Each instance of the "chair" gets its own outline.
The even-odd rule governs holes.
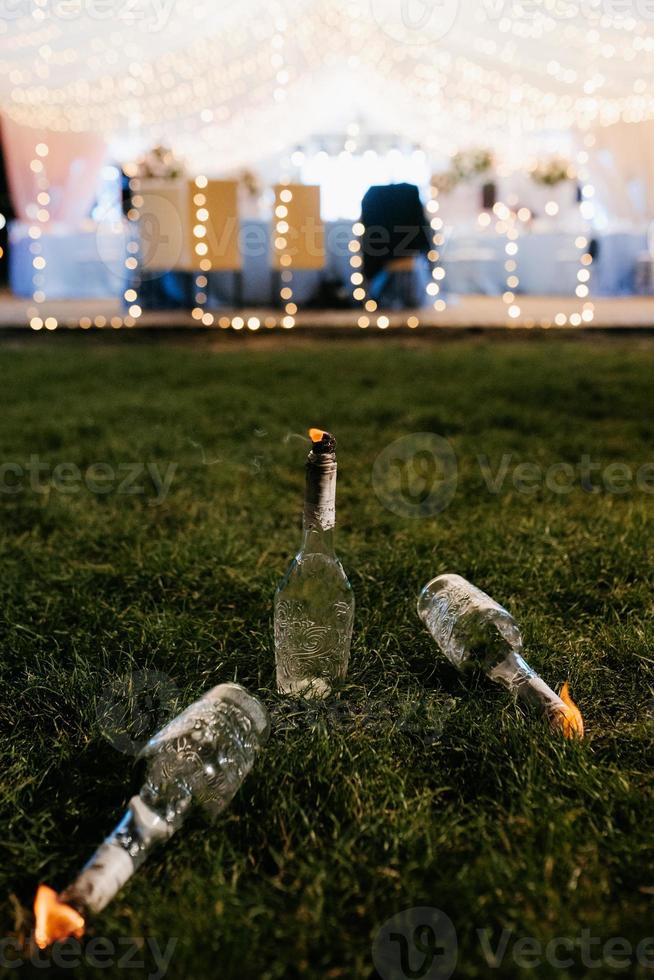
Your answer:
[[[431,247],[431,236],[429,224],[416,186],[408,183],[372,186],[363,197],[361,221],[364,227],[362,239],[363,272],[370,285],[368,291],[370,297],[380,304],[407,308],[416,305],[416,261],[419,255],[428,253]]]

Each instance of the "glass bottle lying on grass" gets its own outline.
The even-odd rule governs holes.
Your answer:
[[[324,698],[329,694],[334,680],[345,677],[348,667],[355,604],[353,592],[344,570],[334,551],[335,499],[337,468],[334,436],[319,429],[309,429],[312,447],[307,459],[302,544],[276,591],[274,607],[274,634],[278,692],[308,698]]]
[[[252,767],[257,752],[270,734],[268,715],[261,702],[238,684],[224,684],[213,688],[169,723],[150,740],[140,754],[147,759],[146,780],[139,794],[133,797],[123,818],[73,882],[59,896],[53,889],[40,885],[35,900],[35,941],[41,949],[60,939],[83,936],[87,914],[101,912],[157,845],[166,841],[180,828],[192,803],[201,803],[214,818],[226,809]]]
[[[510,613],[489,596],[457,574],[444,574],[433,579],[423,588],[418,600],[418,614],[433,637],[441,651],[458,670],[473,665],[483,670],[489,678],[544,712],[554,727],[561,730],[566,737],[583,736],[584,726],[581,714],[569,695],[567,682],[558,696],[539,676],[522,657],[523,642],[520,630]]]

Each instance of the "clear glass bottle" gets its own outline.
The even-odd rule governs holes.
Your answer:
[[[266,710],[259,700],[237,684],[224,684],[213,688],[174,719],[150,740],[140,754],[147,760],[146,780],[139,794],[132,798],[122,820],[99,848],[77,878],[61,895],[58,900],[83,913],[101,911],[145,860],[153,848],[173,835],[181,826],[192,803],[200,803],[214,818],[225,810],[253,765],[256,754],[269,736],[269,722]]]
[[[435,578],[424,587],[418,599],[418,614],[435,640],[442,653],[460,670],[475,667],[482,669],[489,678],[544,711],[556,727],[561,727],[565,734],[583,734],[583,723],[579,711],[566,695],[565,702],[548,686],[529,665],[522,655],[523,643],[520,629],[511,614],[488,595],[457,574],[444,574]]]
[[[351,586],[334,550],[335,496],[337,469],[334,438],[329,433],[313,429],[309,432],[313,444],[306,463],[306,486],[301,547],[277,589],[274,604],[274,628],[277,686],[281,693],[306,697],[322,698],[328,695],[335,680],[346,675],[349,659],[355,603]]]

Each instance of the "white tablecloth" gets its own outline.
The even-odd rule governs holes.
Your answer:
[[[40,287],[49,299],[120,296],[125,286],[125,230],[121,225],[72,231],[59,228],[42,235],[40,242],[46,263]],[[446,276],[443,286],[448,293],[498,295],[506,290],[506,239],[491,232],[454,231],[450,233],[442,252]],[[517,266],[520,293],[543,295],[575,295],[580,254],[575,245],[576,232],[545,231],[524,233],[518,241]],[[622,231],[598,236],[598,259],[593,265],[590,286],[593,295],[624,295],[634,291],[635,264],[647,245],[646,232]],[[269,304],[275,297],[270,265],[269,222],[251,219],[242,222],[243,296],[246,305]],[[343,221],[326,224],[326,264],[323,272],[294,272],[294,292],[299,303],[305,303],[315,296],[325,279],[331,283],[332,294],[338,286],[345,295],[351,291],[348,242],[351,236],[351,222]],[[35,287],[27,226],[15,222],[10,229],[10,286],[16,295],[30,297]],[[159,289],[174,283],[170,298],[172,305],[192,303],[191,275],[173,272],[170,276],[150,276],[149,290],[155,303]],[[228,301],[234,297],[233,277],[229,274],[214,274],[210,291],[214,299]]]

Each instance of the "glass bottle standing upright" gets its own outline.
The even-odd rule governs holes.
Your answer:
[[[311,428],[312,447],[306,463],[306,486],[301,547],[276,590],[274,609],[274,630],[277,684],[279,692],[311,698],[321,698],[328,695],[334,681],[347,675],[354,613],[354,595],[344,570],[334,551],[335,499],[337,468],[334,437],[329,433]]]

